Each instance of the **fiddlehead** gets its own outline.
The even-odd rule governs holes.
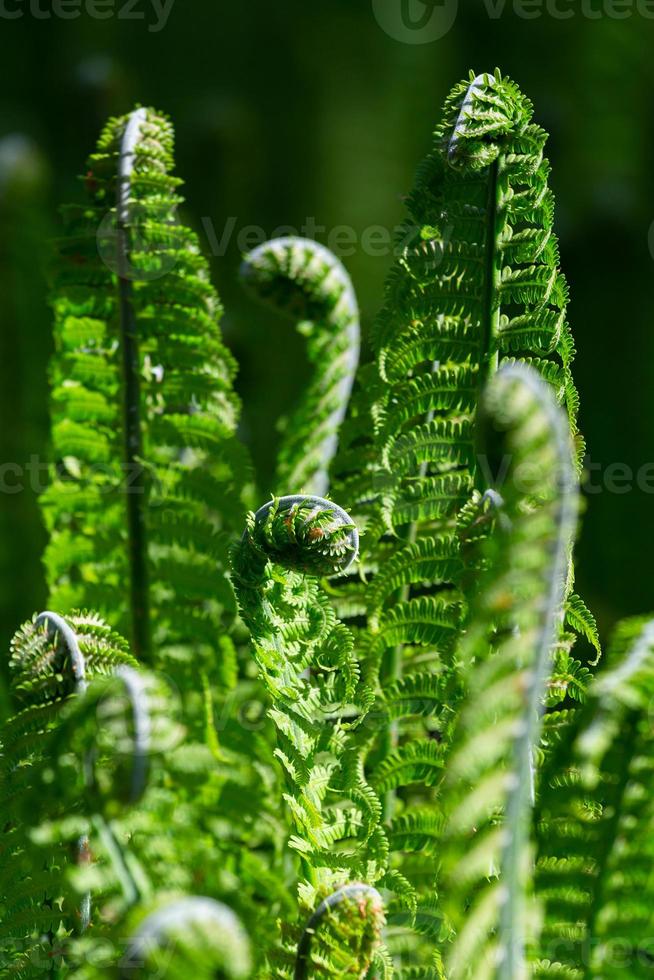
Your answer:
[[[262,301],[295,318],[299,323],[299,329],[307,336],[309,358],[315,373],[299,406],[288,423],[279,453],[276,486],[294,488],[305,493],[325,494],[329,486],[329,467],[337,447],[339,431],[346,412],[359,360],[360,334],[358,305],[350,277],[341,262],[326,248],[313,240],[285,237],[264,243],[246,256],[241,268],[241,276],[251,292]]]
[[[93,614],[75,614],[64,619],[52,612],[45,612],[21,628],[12,641],[10,662],[13,694],[21,707],[17,714],[6,722],[1,731],[0,786],[4,818],[0,855],[1,932],[2,954],[9,961],[19,961],[48,948],[38,936],[62,934],[87,927],[90,911],[88,893],[82,900],[81,911],[76,908],[77,896],[70,896],[64,881],[72,825],[76,826],[75,858],[84,865],[88,857],[87,819],[70,819],[69,808],[71,798],[57,779],[57,739],[70,705],[83,703],[91,677],[111,674],[118,666],[134,664],[123,641]],[[36,845],[32,831],[38,824],[54,826],[65,815],[69,820],[67,837]],[[83,756],[77,756],[73,767],[77,776],[83,768]],[[85,740],[84,749],[88,751],[90,742]],[[16,957],[12,950],[23,949]],[[36,870],[35,861],[43,866]]]
[[[200,897],[186,897],[172,902],[153,912],[142,920],[129,940],[127,949],[121,960],[119,974],[121,978],[162,975],[162,969],[169,980],[186,980],[190,976],[203,980],[246,980],[251,974],[251,960],[250,943],[238,918],[227,906],[211,899]]]
[[[381,809],[378,799],[364,779],[363,768],[367,738],[360,728],[373,697],[361,681],[350,632],[336,619],[330,601],[314,579],[343,571],[357,558],[358,534],[347,513],[332,502],[316,497],[289,496],[273,500],[248,518],[245,534],[234,553],[232,575],[241,613],[252,636],[255,657],[271,700],[270,715],[277,729],[277,756],[287,781],[285,799],[296,831],[290,843],[300,856],[305,880],[301,885],[301,908],[314,908],[320,896],[352,877],[374,882],[385,873],[386,843],[379,825]],[[285,929],[283,948],[274,956],[279,963],[275,977],[288,977],[297,941],[297,929]]]
[[[323,977],[327,975],[356,977],[362,980],[367,974],[380,941],[384,920],[383,902],[378,890],[359,882],[343,886],[321,901],[309,918],[300,937],[293,980],[308,980],[312,977]]]
[[[527,975],[526,939],[533,926],[527,901],[531,878],[529,826],[534,793],[534,761],[555,649],[562,622],[569,556],[576,520],[577,489],[567,420],[545,384],[530,368],[515,365],[501,369],[484,393],[480,422],[489,455],[501,454],[511,463],[500,487],[504,530],[500,522],[483,544],[484,569],[462,650],[465,693],[448,760],[442,798],[446,819],[442,840],[442,890],[456,936],[444,959],[451,979],[474,976],[513,980]]]
[[[346,512],[328,500],[311,496],[288,496],[275,499],[248,517],[246,531],[233,557],[233,579],[242,616],[252,635],[256,657],[266,686],[272,698],[293,702],[302,714],[309,716],[318,710],[323,719],[336,717],[354,696],[358,681],[357,665],[352,653],[352,636],[337,621],[326,596],[314,579],[343,572],[356,559],[358,552],[358,532]],[[304,673],[308,670],[319,683],[315,688]]]

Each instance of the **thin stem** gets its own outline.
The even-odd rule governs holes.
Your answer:
[[[130,114],[121,142],[117,186],[117,251],[120,327],[124,384],[123,400],[124,416],[124,453],[127,506],[131,623],[133,648],[137,658],[148,661],[150,653],[149,599],[145,510],[146,481],[143,464],[141,416],[140,365],[137,324],[133,301],[133,286],[129,273],[129,235],[131,208],[130,194],[136,147],[142,125],[146,118],[146,109],[139,109]]]
[[[44,611],[37,616],[35,626],[44,626],[48,637],[53,640],[57,638],[65,647],[70,657],[71,665],[75,681],[75,693],[82,696],[86,691],[88,686],[86,678],[86,663],[80,649],[77,637],[74,631],[64,618],[57,614],[50,611]],[[91,912],[91,894],[89,890],[82,898],[80,905],[80,931],[84,932],[90,924]],[[81,835],[77,844],[77,860],[79,864],[86,863],[89,859],[89,839],[87,835]]]
[[[131,868],[121,845],[116,837],[110,824],[101,815],[97,814],[93,818],[93,824],[101,840],[110,859],[127,903],[131,907],[141,900],[147,892],[143,882],[139,883]]]

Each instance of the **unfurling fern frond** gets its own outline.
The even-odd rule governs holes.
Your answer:
[[[544,382],[528,367],[514,366],[501,369],[483,395],[481,423],[487,434],[486,447],[511,461],[499,491],[502,498],[494,531],[483,544],[484,570],[462,649],[464,696],[448,759],[441,803],[445,817],[441,851],[444,906],[455,935],[444,959],[449,979],[520,980],[528,975],[526,943],[531,927],[531,885],[530,810],[533,803],[535,756],[555,645],[563,616],[569,548],[575,529],[577,491],[567,421]]]
[[[328,597],[315,579],[345,570],[358,556],[358,534],[348,515],[333,502],[312,496],[279,497],[249,516],[245,533],[233,556],[233,580],[242,616],[251,633],[255,657],[271,700],[270,715],[278,732],[276,754],[286,777],[287,789],[284,798],[296,831],[290,843],[301,859],[304,880],[301,884],[301,912],[313,909],[326,893],[353,878],[374,884],[384,873],[388,846],[379,825],[382,806],[363,776],[363,765],[368,738],[361,725],[372,703],[372,696],[361,680],[350,632],[337,620]],[[298,931],[291,926],[276,957],[279,963],[277,977],[289,977]]]
[[[385,305],[372,334],[376,375],[368,385],[369,416],[375,426],[372,448],[358,414],[345,428],[344,451],[335,462],[334,491],[362,526],[361,578],[351,574],[333,585],[335,609],[358,625],[365,615],[367,627],[360,644],[364,676],[377,679],[383,721],[370,760],[370,781],[383,796],[388,821],[434,808],[460,692],[457,650],[467,618],[467,605],[480,573],[475,558],[493,520],[477,497],[497,477],[491,469],[506,462],[479,455],[475,443],[480,392],[501,366],[523,363],[538,371],[564,409],[576,438],[577,397],[570,372],[574,349],[566,319],[567,288],[559,267],[547,162],[542,155],[547,134],[532,122],[532,106],[513,83],[498,73],[472,77],[454,88],[447,100],[431,153],[420,168],[408,202],[410,215],[398,241],[399,256],[387,282]],[[430,901],[439,860],[403,849],[408,838],[398,839],[397,868],[404,893],[427,905],[418,915],[428,933],[433,931]],[[550,700],[565,697],[572,671],[571,644],[561,625],[561,643],[557,653],[557,683],[549,689]],[[431,692],[426,698],[406,699],[406,712],[384,713],[384,695],[401,695],[403,684]]]
[[[47,956],[56,941],[89,924],[89,897],[78,900],[64,881],[70,860],[86,863],[89,850],[86,819],[70,810],[80,801],[57,782],[58,753],[56,747],[57,732],[75,694],[84,697],[93,677],[105,677],[118,669],[128,670],[134,664],[122,639],[93,614],[74,614],[66,620],[48,611],[23,626],[14,637],[11,649],[12,689],[20,711],[5,723],[0,733],[0,789],[3,818],[0,846],[0,948],[3,958],[28,966],[30,957]],[[40,844],[31,831],[42,831],[65,817],[68,824],[67,838]],[[76,757],[75,772],[83,771],[84,756]]]
[[[652,975],[652,931],[654,924],[654,883],[651,870],[654,859],[654,736],[652,730],[652,707],[654,695],[654,622],[635,618],[619,625],[608,655],[609,669],[599,676],[590,690],[587,705],[573,714],[557,747],[541,773],[536,820],[538,847],[537,884],[544,907],[544,925],[534,977],[542,978],[566,976],[589,980],[592,976],[610,980],[627,977],[639,980]]]
[[[251,974],[251,959],[250,944],[239,920],[228,907],[211,899],[199,897],[187,897],[170,902],[150,914],[142,920],[129,940],[127,948],[120,961],[119,978],[164,976],[170,980],[187,980],[190,976],[200,980],[246,980]]]
[[[401,534],[414,525],[416,534],[456,513],[457,503],[486,478],[475,455],[472,429],[479,393],[485,381],[503,360],[522,360],[536,368],[554,389],[576,432],[577,398],[570,372],[574,349],[566,318],[567,288],[559,267],[558,247],[553,230],[553,198],[547,184],[549,165],[542,155],[547,133],[532,122],[532,106],[513,83],[498,73],[475,76],[455,87],[446,101],[432,153],[422,165],[409,200],[410,219],[402,233],[403,248],[387,284],[387,303],[379,318],[373,339],[382,389],[374,410],[382,471],[379,476],[385,522]],[[406,495],[411,498],[414,520],[407,520]]]
[[[227,540],[224,530],[243,524],[242,492],[247,480],[243,453],[233,436],[239,407],[233,390],[234,362],[221,341],[218,323],[222,311],[194,234],[176,221],[179,180],[172,175],[173,132],[167,119],[152,109],[139,109],[108,124],[90,161],[85,179],[88,203],[68,209],[53,299],[56,349],[52,364],[52,405],[55,464],[43,504],[51,538],[45,556],[52,604],[64,612],[83,605],[97,609],[131,638],[134,655],[147,661],[167,655],[179,661],[181,652],[216,653],[223,608],[230,608],[231,594],[225,577]]]
[[[315,372],[300,405],[288,423],[279,453],[275,486],[324,496],[329,487],[329,466],[336,451],[339,430],[345,415],[359,360],[360,336],[358,304],[350,278],[342,263],[327,249],[313,240],[288,237],[271,240],[246,255],[241,270],[242,279],[259,299],[298,319],[298,329],[308,337],[308,355]]]
[[[366,672],[380,677],[383,692],[407,678],[419,686],[424,675],[439,674],[441,690],[452,690],[452,697],[432,698],[432,709],[391,720],[379,741],[381,784],[391,786],[385,801],[387,817],[434,804],[435,793],[429,789],[443,763],[457,685],[455,652],[465,623],[467,603],[479,573],[473,558],[493,519],[479,508],[476,494],[502,475],[503,462],[478,454],[475,444],[478,406],[483,385],[501,367],[523,362],[540,374],[564,409],[581,453],[576,423],[578,401],[571,374],[574,347],[566,320],[567,288],[559,267],[558,245],[553,230],[553,198],[548,185],[549,166],[543,155],[546,133],[532,121],[532,107],[514,83],[497,73],[475,76],[455,87],[448,97],[430,155],[420,168],[408,202],[410,214],[398,243],[400,253],[387,282],[385,306],[373,332],[377,376],[369,386],[369,408],[375,431],[371,462],[363,427],[355,419],[343,438],[351,458],[336,460],[334,490],[363,528],[361,566],[365,581],[352,575],[335,586],[335,605],[344,617],[367,617],[368,630],[362,644]],[[563,629],[557,657],[558,682],[549,689],[550,700],[565,697],[574,663],[570,655],[572,640]],[[413,885],[437,869],[407,855],[402,868]],[[363,440],[360,469],[350,462]],[[393,782],[385,780],[386,768],[394,770]]]
[[[362,980],[366,977],[381,940],[381,934],[384,923],[384,911],[382,897],[373,887],[360,883],[351,883],[328,895],[318,906],[308,920],[300,938],[293,980],[318,980],[327,976],[356,978]]]

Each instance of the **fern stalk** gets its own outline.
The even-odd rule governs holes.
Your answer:
[[[129,272],[130,262],[129,229],[133,219],[130,191],[136,155],[136,146],[147,118],[146,110],[140,107],[128,116],[120,144],[118,163],[116,215],[117,277],[124,386],[124,444],[125,472],[127,476],[127,514],[132,636],[133,648],[137,657],[148,662],[150,658],[150,642],[146,523],[144,509],[146,487],[144,478],[140,380],[141,368],[138,339],[138,329],[133,300],[133,288]]]

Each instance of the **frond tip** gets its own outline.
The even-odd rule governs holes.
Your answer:
[[[125,978],[137,976],[163,976],[182,979],[192,976],[197,980],[245,980],[250,976],[251,958],[249,941],[238,918],[227,906],[208,898],[200,897],[187,897],[171,903],[150,914],[140,925],[131,938],[121,965],[120,976]]]
[[[331,894],[320,903],[309,919],[300,939],[293,980],[303,980],[326,975],[355,977],[361,980],[366,976],[376,949],[381,941],[381,933],[385,921],[383,902],[377,890],[363,883],[353,883],[344,886]]]
[[[308,495],[290,495],[274,499],[261,507],[254,515],[249,515],[244,540],[253,558],[257,557],[265,562],[271,560],[288,568],[316,576],[329,576],[345,571],[357,558],[359,547],[358,530],[349,515],[339,506],[324,498]]]
[[[278,486],[295,486],[309,492],[326,494],[329,484],[329,465],[337,449],[339,431],[346,413],[359,361],[360,341],[359,310],[353,286],[347,270],[331,251],[314,240],[294,237],[281,237],[265,243],[246,255],[241,267],[241,277],[251,293],[259,300],[299,320],[298,329],[307,337],[309,359],[314,369],[314,375],[285,432],[280,451],[276,482]]]

